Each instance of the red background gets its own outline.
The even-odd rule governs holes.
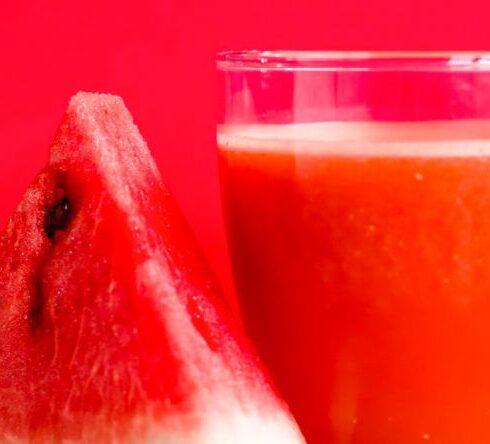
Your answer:
[[[358,49],[490,49],[490,4],[485,0],[246,0],[241,2],[221,0],[155,0],[119,1],[89,0],[74,2],[63,0],[39,1],[16,0],[2,3],[0,10],[1,67],[0,72],[0,191],[2,198],[0,221],[3,225],[29,182],[46,160],[48,146],[70,95],[80,89],[113,92],[123,96],[154,153],[164,177],[184,211],[213,266],[229,291],[230,287],[219,206],[214,136],[215,106],[214,54],[219,49],[237,48]]]

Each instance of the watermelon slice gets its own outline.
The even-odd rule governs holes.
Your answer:
[[[151,155],[122,100],[116,96],[80,93],[73,97],[51,148],[49,163],[33,182],[0,238],[0,442],[65,443],[263,444],[304,442],[285,405],[279,400],[256,357],[219,302],[219,295],[200,259],[177,210],[162,181]]]

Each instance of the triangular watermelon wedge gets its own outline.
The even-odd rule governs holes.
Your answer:
[[[122,100],[116,96],[80,93],[73,97],[51,148],[49,163],[31,185],[0,238],[0,442],[59,443],[283,444],[304,442],[285,405],[279,400],[255,356],[219,302],[219,292],[214,287],[177,210],[162,181],[151,155]]]

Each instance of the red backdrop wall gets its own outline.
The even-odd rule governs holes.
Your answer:
[[[239,48],[356,49],[490,49],[490,4],[485,0],[245,0],[241,2],[229,0],[146,0],[128,1],[86,0],[82,2],[19,0],[1,3],[0,12],[1,67],[0,72],[0,220],[2,227],[29,182],[46,160],[48,146],[70,95],[79,89],[114,92],[123,96],[153,151],[164,176],[196,233],[211,263],[229,291],[230,285],[219,206],[214,136],[215,91],[214,54],[218,49]]]

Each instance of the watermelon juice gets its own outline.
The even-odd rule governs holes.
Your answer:
[[[299,422],[310,444],[401,444],[422,442],[488,444],[490,435],[490,121],[466,120],[401,123],[316,123],[310,124],[221,126],[218,136],[224,203],[234,275],[241,300],[246,327]]]

